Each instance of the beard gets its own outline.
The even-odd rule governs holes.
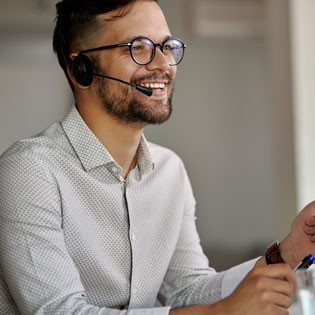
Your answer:
[[[121,86],[119,94],[111,91],[110,84],[101,78],[96,78],[97,82],[97,91],[103,107],[111,116],[121,122],[128,124],[132,123],[161,124],[167,121],[170,117],[172,113],[172,103],[173,87],[170,92],[166,104],[161,101],[155,100],[148,100],[148,102],[138,100],[133,94],[128,86]],[[132,77],[130,83],[136,85],[145,80],[155,80],[160,79],[169,81],[169,86],[172,86],[173,80],[169,74],[166,74],[161,77],[155,74],[139,77]],[[96,73],[100,73],[107,75],[105,69],[103,69],[98,61],[94,61],[94,69]]]

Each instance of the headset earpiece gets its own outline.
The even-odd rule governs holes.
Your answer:
[[[93,65],[91,61],[87,56],[83,54],[79,54],[72,62],[72,68],[71,70],[73,75],[79,84],[86,87],[91,85],[93,81],[94,76],[94,72]]]
[[[93,81],[94,76],[96,76],[116,81],[133,87],[140,92],[150,97],[154,90],[140,85],[136,85],[117,78],[111,77],[104,74],[94,73],[93,65],[90,59],[84,53],[80,53],[79,55],[75,57],[73,61],[68,60],[69,68],[71,68],[72,74],[78,83],[82,86],[87,87],[91,85]]]

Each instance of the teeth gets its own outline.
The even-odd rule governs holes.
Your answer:
[[[158,84],[160,83],[146,83],[144,84],[139,84],[142,86],[147,88],[156,89],[161,89],[165,88],[165,84],[164,83]]]

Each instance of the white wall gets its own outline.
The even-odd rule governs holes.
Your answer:
[[[0,82],[0,153],[6,149],[14,142],[18,139],[28,137],[37,133],[45,128],[53,122],[62,118],[68,109],[71,98],[68,85],[62,71],[58,68],[56,58],[52,52],[50,34],[25,31],[21,30],[17,31],[0,32],[0,67],[1,71]]]
[[[292,216],[295,211],[294,170],[292,164],[292,123],[290,119],[281,120],[282,110],[288,113],[284,116],[290,118],[291,104],[274,94],[273,80],[275,76],[272,71],[277,55],[266,40],[225,40],[195,37],[190,30],[190,19],[189,0],[161,0],[160,3],[165,12],[174,35],[183,39],[188,45],[187,53],[183,62],[179,67],[174,100],[174,115],[165,125],[146,128],[146,135],[151,140],[171,148],[181,156],[190,175],[197,201],[197,223],[203,245],[207,254],[212,255],[219,247],[228,253],[266,246],[269,242],[281,238],[288,229]],[[68,85],[51,49],[51,32],[42,33],[36,31],[13,31],[0,33],[0,138],[0,153],[17,139],[37,133],[54,121],[62,118],[72,102]],[[286,20],[286,11],[280,9],[272,20]],[[229,260],[231,264],[248,257],[237,254]],[[283,36],[281,32],[275,35],[274,41]],[[281,75],[284,64],[275,72]],[[220,267],[217,258],[210,261]]]
[[[294,73],[293,81],[294,91],[294,102],[296,155],[297,166],[296,171],[298,200],[298,204],[300,209],[307,203],[315,199],[315,125],[314,121],[315,115],[315,34],[314,30],[315,12],[315,1],[311,0],[291,0],[291,14],[292,22],[291,26],[292,34],[292,45]]]
[[[229,249],[243,249],[261,245],[266,246],[275,239],[281,239],[289,230],[291,222],[296,212],[294,177],[294,164],[292,113],[292,104],[283,95],[290,87],[290,77],[273,88],[274,78],[284,79],[283,68],[291,65],[284,62],[277,63],[277,54],[270,45],[284,35],[287,18],[286,3],[282,3],[282,10],[273,7],[274,2],[268,4],[268,14],[276,10],[277,15],[269,17],[270,26],[281,26],[284,30],[275,33],[273,38],[257,40],[223,40],[207,38],[198,38],[189,33],[189,13],[183,2],[178,0],[168,1],[159,1],[165,10],[173,35],[183,38],[188,45],[187,54],[183,63],[179,67],[175,96],[173,118],[164,127],[150,127],[147,131],[147,136],[157,142],[173,148],[184,160],[191,178],[198,205],[197,212],[197,223],[203,245],[208,253],[218,247]],[[273,92],[277,88],[281,88],[280,95]],[[287,68],[285,74],[291,71]]]
[[[288,0],[267,0],[266,3],[268,26],[267,39],[269,61],[268,65],[269,78],[271,86],[272,106],[272,136],[269,140],[272,142],[273,160],[273,183],[275,188],[274,193],[276,197],[274,217],[278,238],[286,235],[296,214],[297,210],[295,179],[294,129],[293,109],[292,72],[290,28],[290,9]]]

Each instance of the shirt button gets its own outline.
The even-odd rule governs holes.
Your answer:
[[[138,293],[138,289],[137,288],[133,288],[132,291],[132,295],[134,295],[134,296]]]
[[[131,233],[131,239],[133,242],[136,241],[136,237],[135,233]]]
[[[117,167],[113,167],[111,168],[112,172],[116,174],[118,172],[118,168]]]

